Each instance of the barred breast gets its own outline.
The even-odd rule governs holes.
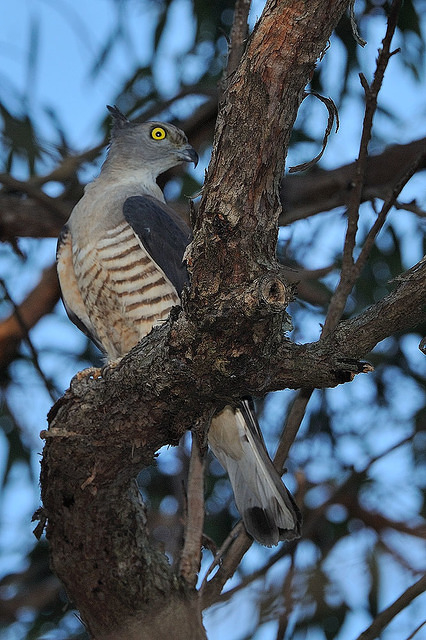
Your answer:
[[[164,273],[148,254],[128,223],[124,220],[114,228],[106,231],[103,237],[93,246],[89,242],[81,249],[73,247],[73,256],[74,268],[84,303],[101,342],[109,358],[117,358],[128,352],[157,323],[165,319],[169,314],[171,307],[179,303],[179,298],[175,289]]]

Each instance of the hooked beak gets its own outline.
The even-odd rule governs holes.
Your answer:
[[[195,167],[197,166],[199,159],[199,157],[196,151],[189,144],[187,147],[178,153],[178,157],[183,161],[189,162],[193,162]]]

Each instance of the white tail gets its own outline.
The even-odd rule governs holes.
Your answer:
[[[296,538],[300,536],[301,515],[298,508],[269,457],[254,413],[248,401],[243,399],[238,407],[227,406],[213,418],[209,432],[209,444],[213,452],[227,472],[233,489],[236,505],[241,515],[248,533],[257,541],[266,546],[276,545],[281,540]]]

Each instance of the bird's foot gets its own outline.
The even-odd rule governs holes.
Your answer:
[[[74,377],[74,379],[78,382],[88,378],[94,379],[101,378],[102,374],[103,368],[90,367],[78,372]]]

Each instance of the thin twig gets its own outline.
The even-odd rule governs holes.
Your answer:
[[[390,9],[385,37],[382,42],[382,47],[379,51],[375,73],[371,85],[368,84],[364,76],[360,73],[360,80],[365,92],[366,104],[358,158],[355,167],[355,174],[350,198],[347,209],[348,221],[342,259],[342,268],[340,280],[332,298],[322,332],[322,338],[333,330],[342,316],[348,297],[358,276],[358,272],[354,270],[354,259],[353,254],[356,242],[356,236],[358,228],[359,212],[367,165],[368,147],[371,137],[373,120],[377,107],[378,94],[381,88],[385,72],[390,59],[394,53],[389,49],[396,27],[402,0],[394,0]]]
[[[187,500],[187,509],[184,536],[184,544],[181,555],[180,562],[180,574],[191,586],[195,587],[197,581],[197,577],[201,561],[201,552],[204,517],[204,460],[201,455],[200,449],[196,435],[192,433],[192,445],[188,477]]]
[[[202,582],[200,589],[201,596],[208,582],[208,578],[216,567],[216,566],[220,565],[225,554],[227,552],[233,541],[238,535],[244,531],[244,529],[242,521],[239,521],[236,526],[232,529],[224,541],[220,548],[216,553],[212,562],[208,568]]]
[[[355,167],[355,174],[351,196],[347,209],[348,221],[346,236],[343,251],[341,276],[340,281],[332,297],[320,338],[325,337],[334,329],[341,318],[348,297],[360,272],[354,269],[354,260],[353,255],[358,227],[359,210],[367,165],[368,151],[368,146],[371,136],[373,119],[377,106],[377,98],[382,84],[385,71],[390,58],[393,54],[390,50],[391,41],[396,28],[397,21],[402,0],[394,0],[389,15],[386,33],[382,43],[372,84],[369,87],[362,75],[361,79],[366,95],[366,103],[363,127],[358,157]],[[313,392],[312,388],[301,389],[289,412],[286,425],[276,454],[276,466],[282,468],[285,458],[301,424],[309,399]],[[362,256],[363,261],[368,256],[371,246],[369,241],[368,247]]]
[[[426,620],[424,620],[409,636],[406,640],[412,640],[420,630],[422,627],[426,625]]]
[[[30,291],[22,302],[17,307],[18,313],[13,310],[11,314],[0,321],[0,368],[6,368],[16,355],[19,344],[23,338],[35,325],[41,318],[51,312],[59,299],[60,295],[59,286],[56,270],[56,265],[54,263],[49,267],[45,268],[39,281],[35,287]],[[21,322],[18,321],[17,315],[21,318]]]
[[[355,40],[360,46],[364,47],[367,43],[360,35],[358,29],[358,27],[356,21],[354,12],[354,8],[355,0],[351,0],[349,8],[351,26],[353,35]]]
[[[235,4],[233,22],[231,29],[227,65],[224,71],[221,83],[220,92],[223,95],[228,83],[238,66],[245,48],[248,35],[248,17],[250,9],[251,0],[237,0]]]
[[[399,210],[403,210],[411,212],[420,217],[426,218],[426,210],[422,209],[414,200],[410,202],[401,202],[397,200],[393,205],[395,209]]]
[[[215,599],[214,603],[222,603],[228,601],[236,593],[240,591],[250,584],[259,579],[264,577],[269,570],[271,568],[281,559],[289,555],[293,556],[298,543],[298,540],[293,540],[286,545],[281,547],[270,559],[268,562],[257,570],[244,577],[238,585],[228,590],[219,597]]]
[[[290,567],[285,578],[282,589],[284,602],[284,609],[279,617],[277,634],[276,636],[276,640],[284,640],[288,627],[289,617],[293,610],[295,600],[292,588],[292,583],[295,571],[295,560],[294,553],[292,553]]]
[[[248,550],[253,542],[251,537],[245,531],[242,521],[240,521],[231,532],[227,539],[227,549],[223,548],[223,554],[219,551],[215,559],[219,558],[215,565],[220,564],[220,568],[210,582],[205,582],[202,594],[200,593],[202,600],[202,607],[203,609],[216,602],[218,597],[227,581],[235,572],[240,563],[242,558]]]
[[[365,472],[369,470],[373,464],[384,457],[388,455],[400,447],[404,445],[413,440],[414,434],[410,434],[401,440],[391,445],[386,449],[380,453],[370,459],[370,460],[367,464],[364,469]]]
[[[279,220],[281,226],[287,226],[298,220],[307,218],[343,206],[347,206],[348,200],[348,186],[352,185],[356,161],[344,165],[334,170],[322,170],[314,173],[291,175],[287,175],[282,181],[280,187],[280,196],[283,207],[283,211]],[[426,147],[426,138],[422,138],[403,145],[391,145],[379,154],[369,155],[362,194],[362,202],[371,201],[376,198],[384,202],[393,184],[397,181],[404,171],[404,166],[410,165],[419,152]],[[406,208],[402,202],[398,208],[405,208],[422,217],[426,217],[426,212],[422,210],[414,199]],[[420,169],[426,169],[426,162]]]
[[[3,279],[0,278],[0,284],[3,288],[6,300],[12,305],[16,319],[22,330],[23,338],[29,347],[33,364],[44,384],[53,402],[55,402],[61,394],[51,381],[46,377],[40,366],[37,352],[33,344],[29,335],[28,329],[23,319],[18,306],[14,301],[9,292],[6,284]]]
[[[424,150],[414,161],[394,187],[390,195],[383,204],[382,208],[367,235],[360,253],[355,263],[354,276],[355,280],[359,276],[367,260],[375,241],[377,235],[385,222],[387,214],[395,203],[399,195],[406,184],[417,171],[419,167],[423,162],[426,157],[426,150]]]
[[[392,604],[379,614],[376,617],[373,622],[364,632],[360,634],[356,640],[373,640],[379,636],[383,630],[391,621],[395,617],[404,609],[416,598],[423,593],[426,588],[426,575],[423,575],[418,581],[411,586],[396,600]]]
[[[280,440],[274,459],[274,464],[278,471],[282,472],[286,460],[291,446],[295,439],[301,423],[305,414],[305,411],[314,389],[300,389],[294,400],[290,410],[289,411],[285,425],[283,429],[283,434]]]
[[[393,445],[377,456],[371,459],[363,469],[358,471],[351,467],[349,476],[338,486],[334,488],[333,492],[324,502],[309,513],[309,517],[305,519],[304,526],[304,531],[305,537],[313,536],[319,528],[319,524],[329,506],[336,504],[340,504],[350,507],[356,494],[355,488],[365,479],[368,471],[373,464],[379,459],[387,455],[395,449],[406,443],[408,439],[413,439],[413,434],[411,436]],[[376,519],[380,517],[382,528],[388,528],[421,538],[425,537],[422,528],[410,529],[404,523],[388,520],[384,516],[375,515]],[[352,505],[352,511],[356,511],[355,516],[362,521],[366,520],[366,516],[370,516],[370,513],[363,509],[356,500],[356,510]],[[371,517],[369,517],[365,525],[373,527],[371,521]],[[379,534],[379,527],[374,528]]]
[[[411,573],[414,573],[419,570],[410,565],[409,561],[400,553],[395,549],[390,546],[383,538],[381,538],[376,548],[377,550],[381,552],[383,551],[393,558],[392,559],[402,567]]]

